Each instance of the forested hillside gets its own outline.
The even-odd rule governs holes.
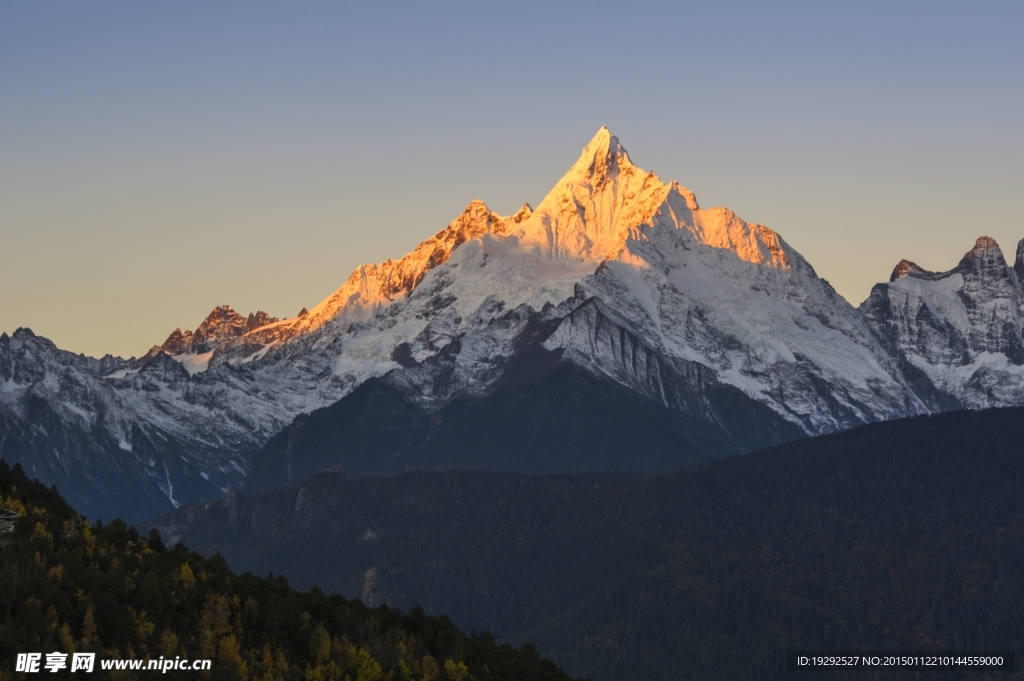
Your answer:
[[[210,555],[219,550],[235,568],[284,574],[297,583],[404,608],[419,603],[429,612],[447,612],[459,627],[491,630],[501,641],[532,641],[567,671],[603,680],[789,678],[784,657],[788,649],[1016,650],[1019,667],[1024,635],[1024,408],[959,412],[877,424],[833,436],[796,441],[771,450],[651,476],[604,473],[537,476],[477,471],[413,472],[387,477],[359,477],[322,472],[293,487],[250,495],[231,493],[223,501],[180,509],[155,523],[167,537],[180,538]]]
[[[497,644],[489,634],[464,635],[445,617],[428,617],[419,608],[405,614],[382,605],[374,608],[314,589],[304,594],[289,587],[286,579],[233,574],[221,557],[205,558],[180,545],[168,550],[155,532],[144,538],[120,521],[93,526],[76,514],[58,494],[0,461],[0,513],[10,520],[0,520],[0,680],[38,676],[14,672],[17,653],[96,652],[98,659],[211,658],[211,671],[167,671],[164,678],[250,679],[264,681],[421,681],[520,681],[569,681],[569,677],[527,645],[519,649]],[[161,672],[102,671],[97,660],[94,673],[97,677],[132,678],[153,677]],[[69,667],[56,675],[71,678],[83,673],[69,674]]]

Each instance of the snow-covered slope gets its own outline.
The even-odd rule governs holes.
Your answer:
[[[1021,399],[1020,284],[993,244],[981,244],[953,272],[933,276],[905,262],[891,284],[879,286],[858,313],[777,234],[766,227],[746,222],[725,208],[701,209],[691,191],[636,167],[616,138],[603,127],[535,210],[526,205],[512,216],[500,216],[474,200],[456,220],[398,260],[358,267],[331,297],[293,318],[278,320],[260,312],[245,317],[222,305],[193,332],[177,330],[139,360],[92,360],[63,352],[25,330],[0,340],[0,413],[12,440],[0,440],[0,455],[26,462],[32,473],[63,486],[93,457],[141,485],[149,507],[134,498],[119,506],[82,503],[87,512],[139,514],[215,494],[242,480],[256,451],[297,416],[342,400],[369,379],[379,377],[423,414],[461,400],[481,399],[537,373],[536,358],[575,365],[593,376],[711,427],[724,455],[770,444],[798,433],[812,435],[957,405],[1019,404]],[[51,433],[54,422],[89,445],[68,457]]]
[[[242,478],[251,451],[257,445],[253,435],[264,428],[258,413],[236,413],[220,405],[222,396],[259,389],[236,377],[223,377],[215,382],[191,379],[186,371],[162,352],[134,371],[126,360],[108,357],[99,361],[65,352],[24,328],[11,335],[0,334],[0,454],[9,461],[20,463],[31,474],[58,486],[70,503],[93,516],[138,518],[178,504],[208,497]],[[114,373],[122,378],[104,379]]]
[[[459,350],[446,365],[448,379],[440,392],[428,381],[420,381],[426,399],[440,404],[460,392],[483,391],[496,376],[518,329],[494,326],[507,310],[553,308],[552,316],[563,317],[586,298],[596,298],[607,312],[613,311],[646,345],[665,357],[695,362],[711,369],[720,381],[737,388],[813,434],[924,410],[858,314],[775,233],[766,227],[746,223],[726,208],[702,210],[689,190],[636,167],[615,137],[602,127],[562,179],[531,213],[527,207],[509,219],[498,216],[474,201],[457,221],[401,260],[358,269],[340,290],[304,317],[248,334],[236,342],[251,353],[253,340],[264,336],[273,343],[261,361],[292,354],[291,346],[302,339],[315,348],[337,343],[334,376],[346,387],[399,367],[401,361],[422,363],[458,339]],[[615,378],[618,370],[591,354],[569,352],[567,358]],[[559,348],[561,336],[556,333],[546,345]]]
[[[920,411],[923,406],[909,393],[889,357],[876,342],[855,310],[815,273],[811,266],[770,228],[747,223],[725,208],[700,209],[694,195],[674,182],[665,184],[652,174],[637,170],[613,137],[602,130],[558,189],[538,207],[537,216],[548,206],[579,205],[578,215],[592,216],[574,233],[584,235],[608,258],[593,275],[582,280],[583,289],[621,317],[626,325],[662,354],[699,363],[713,369],[720,381],[734,386],[814,434]],[[583,352],[578,361],[592,361],[596,354]]]

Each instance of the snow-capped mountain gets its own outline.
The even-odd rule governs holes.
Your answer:
[[[1014,269],[1008,266],[999,247],[993,239],[983,236],[952,270],[939,273],[929,272],[904,259],[896,266],[888,283],[877,284],[860,308],[865,319],[887,351],[895,358],[910,382],[941,409],[982,408],[1024,403],[1024,345],[1021,316],[1024,299],[1020,276],[1024,269],[1024,241],[1019,243]]]
[[[65,488],[92,459],[122,473],[145,500],[97,502],[99,491],[68,495],[90,514],[116,512],[134,517],[212,495],[241,482],[255,460],[264,484],[280,484],[309,473],[309,466],[340,466],[363,457],[355,468],[385,473],[391,465],[364,460],[371,454],[348,451],[333,462],[330,443],[313,460],[291,450],[298,432],[325,420],[295,418],[351,397],[365,406],[338,407],[353,426],[332,436],[366,443],[373,428],[402,428],[393,423],[375,425],[368,395],[379,389],[426,428],[422,438],[453,437],[452,418],[473,401],[510,405],[510,395],[530,396],[554,374],[591,393],[606,385],[674,415],[689,431],[702,433],[675,463],[744,452],[795,437],[838,431],[858,424],[965,405],[1021,403],[1020,285],[1016,274],[992,254],[967,259],[953,272],[937,276],[901,263],[903,275],[877,288],[858,312],[776,233],[722,208],[702,209],[687,189],[637,168],[617,139],[603,127],[535,211],[528,204],[511,216],[500,216],[474,200],[456,220],[401,259],[359,267],[334,295],[295,317],[278,321],[261,312],[244,317],[224,305],[192,332],[177,330],[140,360],[90,359],[66,353],[24,330],[0,338],[0,413],[10,441],[0,439],[0,454]],[[558,424],[545,415],[508,408],[537,427],[523,448],[539,448]],[[395,437],[408,451],[373,454],[395,465],[428,465],[412,456],[408,437]],[[595,456],[593,466],[645,470],[627,450],[614,461]],[[76,433],[86,433],[82,451],[68,449]],[[499,466],[516,468],[514,453],[505,452]],[[460,461],[460,465],[487,466],[487,460]],[[954,359],[950,343],[965,347]],[[255,455],[279,431],[274,445]]]
[[[297,340],[315,347],[338,343],[333,375],[346,385],[436,356],[458,338],[459,344],[443,386],[419,379],[423,404],[442,404],[456,394],[482,392],[497,375],[496,366],[511,355],[516,329],[495,330],[494,322],[521,306],[562,319],[590,298],[606,317],[618,318],[652,352],[666,358],[695,362],[713,370],[718,381],[735,387],[811,433],[827,432],[851,425],[924,410],[858,313],[771,229],[746,223],[727,209],[701,210],[691,192],[634,166],[616,138],[603,128],[534,212],[525,207],[509,219],[496,215],[476,200],[449,227],[400,260],[357,269],[341,289],[302,318],[281,322],[242,336],[233,344],[251,352],[255,340],[271,342],[259,350],[264,361],[292,353]],[[544,347],[565,349],[571,360],[623,384],[634,368],[621,366],[622,348],[612,341],[602,353],[593,343],[583,348],[578,332],[554,331]],[[829,386],[828,392],[815,387],[816,381]],[[230,343],[221,356],[234,354]]]

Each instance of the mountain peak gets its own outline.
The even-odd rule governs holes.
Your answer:
[[[483,200],[479,199],[472,199],[467,205],[459,219],[466,219],[473,220],[486,219],[492,215],[492,212]]]
[[[977,239],[975,244],[963,257],[955,269],[945,272],[935,272],[927,270],[908,260],[901,260],[893,270],[889,281],[894,282],[905,277],[927,280],[935,280],[942,279],[953,273],[978,272],[991,270],[999,276],[1006,268],[1006,263],[999,245],[992,237],[982,236]],[[1024,245],[1024,240],[1018,247],[1018,263],[1020,263]]]
[[[959,265],[961,269],[968,268],[972,269],[994,267],[998,269],[1006,267],[1006,263],[999,245],[992,237],[983,236],[978,238],[973,248],[964,255]]]
[[[985,252],[999,249],[998,243],[993,238],[986,236],[981,236],[976,241],[975,245],[972,249],[972,251],[979,252]]]
[[[615,175],[624,170],[634,168],[626,150],[606,126],[602,126],[591,140],[583,149],[579,158],[566,177],[575,179],[586,180],[595,187],[602,186]]]
[[[217,305],[194,331],[188,330],[183,331],[179,328],[174,329],[161,346],[153,346],[171,356],[187,354],[199,354],[211,351],[218,345],[279,320],[262,311],[251,313],[246,317],[239,314],[229,305]]]
[[[235,317],[241,318],[241,315],[234,311],[231,305],[217,305],[203,322],[212,322],[221,319],[231,319]]]
[[[613,135],[607,126],[601,126],[594,136],[585,148],[591,147],[602,148],[607,151],[614,145],[618,145],[618,141],[617,137]]]
[[[529,203],[527,202],[514,214],[509,219],[513,224],[518,224],[527,219],[532,215],[533,209]]]
[[[889,282],[893,282],[897,280],[908,276],[921,278],[926,275],[930,275],[931,273],[909,260],[903,259],[896,265],[891,274]]]
[[[379,306],[389,304],[411,293],[432,270],[446,263],[464,242],[480,239],[487,256],[509,259],[502,272],[515,271],[521,278],[513,288],[508,280],[488,282],[504,293],[511,292],[521,303],[529,293],[550,302],[555,289],[544,281],[555,276],[560,287],[570,278],[592,273],[602,261],[619,258],[636,263],[637,253],[627,252],[629,243],[645,241],[644,228],[683,229],[704,246],[732,251],[741,260],[780,269],[791,268],[786,246],[777,234],[760,225],[747,224],[727,209],[702,210],[691,192],[677,183],[665,184],[656,174],[636,167],[616,136],[602,126],[584,147],[579,158],[534,209],[527,203],[511,216],[496,215],[482,200],[474,199],[454,221],[401,258],[358,267],[338,290],[298,320],[285,325],[289,337],[319,329],[344,314],[352,321],[364,321]],[[488,278],[501,269],[493,266],[485,271],[472,268],[473,276]],[[282,339],[282,330],[275,327],[275,341]],[[459,277],[471,270],[459,269]],[[476,282],[468,289],[480,289]]]
[[[164,351],[173,356],[187,353],[191,347],[192,341],[192,330],[187,330],[182,332],[180,328],[176,328],[168,337],[160,347]]]

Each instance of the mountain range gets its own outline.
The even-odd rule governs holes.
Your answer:
[[[0,336],[0,456],[59,489],[73,505],[90,515],[140,520],[189,502],[217,498],[233,486],[252,490],[289,484],[323,468],[362,473],[390,473],[412,468],[482,468],[534,472],[565,472],[595,469],[650,472],[747,452],[806,436],[833,433],[867,423],[941,411],[1024,404],[1023,247],[1011,269],[994,241],[982,236],[954,269],[936,274],[903,260],[857,309],[850,305],[777,233],[720,207],[703,209],[689,190],[636,167],[616,137],[603,127],[535,210],[526,204],[512,216],[501,216],[474,200],[456,220],[401,259],[359,267],[336,292],[317,306],[284,320],[219,307],[194,331],[176,331],[140,358],[91,358],[64,351],[25,328]]]

